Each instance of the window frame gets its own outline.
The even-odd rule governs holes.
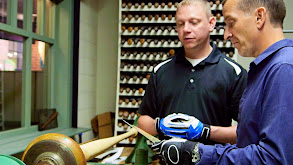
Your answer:
[[[28,145],[31,139],[43,134],[51,132],[56,132],[63,133],[70,136],[90,130],[89,128],[76,129],[72,128],[72,123],[76,123],[72,117],[72,110],[73,80],[73,73],[74,69],[73,60],[73,47],[74,10],[74,1],[62,1],[54,5],[53,12],[50,12],[50,18],[54,18],[53,30],[51,30],[53,38],[46,36],[46,0],[37,0],[43,2],[38,8],[41,12],[40,16],[43,20],[38,25],[39,34],[32,31],[32,25],[33,1],[29,0],[23,0],[23,12],[24,16],[23,25],[23,29],[17,28],[17,10],[18,0],[8,0],[7,9],[7,23],[0,23],[0,30],[6,32],[21,36],[24,38],[23,47],[23,65],[21,109],[21,127],[19,128],[0,132],[0,154],[15,154],[24,150],[24,146]],[[49,83],[48,90],[48,108],[56,108],[59,113],[58,116],[58,128],[52,129],[45,131],[38,131],[38,125],[31,125],[31,78],[32,74],[31,67],[32,40],[37,40],[42,41],[51,45],[47,55],[50,61],[48,83]],[[11,143],[10,147],[13,147],[13,143],[24,137],[29,137],[24,143],[22,147],[18,146],[18,149],[5,152],[5,147]]]

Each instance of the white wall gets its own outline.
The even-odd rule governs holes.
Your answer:
[[[117,73],[117,68],[118,56],[117,58],[118,50],[118,29],[119,1],[117,0],[98,0],[97,21],[98,21],[97,28],[97,43],[98,41],[97,50],[97,81],[96,92],[97,100],[96,105],[97,111],[96,109],[97,114],[111,111],[115,113],[116,99]]]
[[[79,75],[78,99],[78,127],[82,127],[91,128],[91,120],[96,114],[96,105],[97,97],[96,97],[97,77],[96,71],[97,65],[97,22],[98,24],[97,17],[97,1],[93,0],[82,0],[80,3],[80,29],[79,52]],[[83,142],[88,140],[94,138],[92,131],[90,131],[83,134],[82,138]]]
[[[98,114],[111,111],[115,112],[117,76],[117,65],[118,57],[117,59],[118,45],[118,15],[119,9],[118,4],[119,0],[80,0],[80,26],[79,61],[79,78],[78,101],[78,127],[84,127],[91,128],[91,119]],[[82,141],[84,142],[94,138],[92,131],[83,134]]]

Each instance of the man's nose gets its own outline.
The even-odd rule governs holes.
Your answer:
[[[190,31],[190,27],[188,23],[185,23],[184,26],[184,30],[185,32],[189,32]]]
[[[225,40],[229,40],[230,38],[231,36],[232,38],[232,34],[228,28],[225,28],[224,34],[224,38]]]

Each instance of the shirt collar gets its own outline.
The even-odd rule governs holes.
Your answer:
[[[221,53],[221,51],[217,48],[215,44],[211,42],[211,46],[213,47],[212,51],[207,58],[203,61],[201,63],[205,62],[206,63],[217,63],[220,59],[219,53],[220,55]],[[185,61],[187,61],[188,62],[185,57],[184,48],[185,47],[181,47],[178,54],[176,56],[176,60],[177,62],[182,61],[180,62]]]
[[[251,64],[254,63],[254,65],[258,65],[260,63],[265,59],[276,52],[277,51],[285,47],[289,47],[288,46],[292,47],[293,45],[293,40],[289,39],[285,39],[281,40],[275,43],[268,48],[257,57]]]

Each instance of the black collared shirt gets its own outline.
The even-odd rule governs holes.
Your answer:
[[[157,65],[150,77],[142,103],[138,112],[142,115],[148,115],[153,118],[158,117],[162,118],[172,113],[178,112],[188,114],[196,117],[205,124],[220,126],[230,126],[232,119],[237,120],[239,105],[239,101],[246,86],[247,72],[238,64],[221,53],[219,49],[213,44],[213,49],[208,57],[197,65],[193,67],[191,63],[185,59],[183,48],[173,57]]]

